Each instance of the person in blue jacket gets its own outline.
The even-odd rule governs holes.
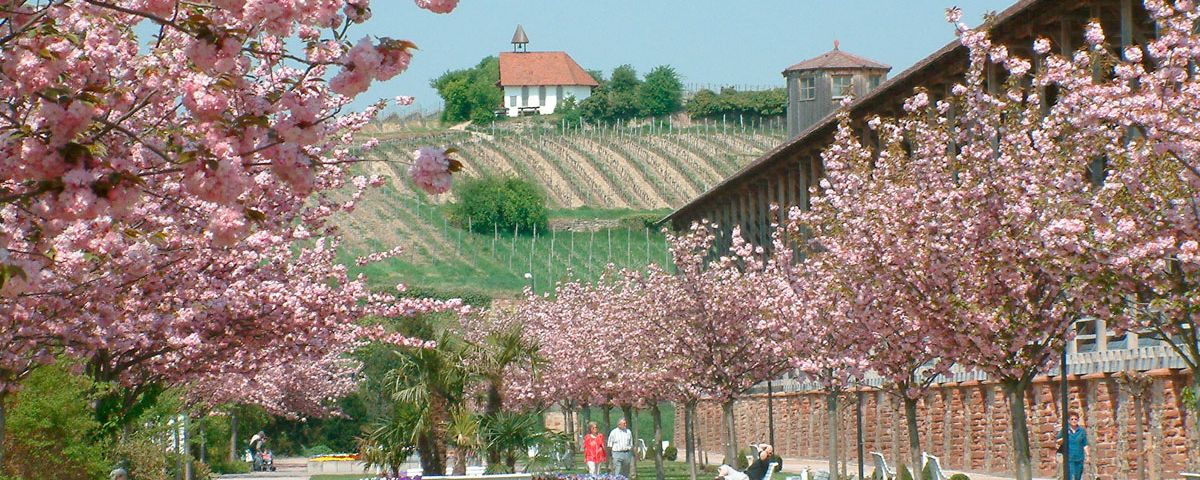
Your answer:
[[[1089,453],[1087,434],[1080,424],[1080,419],[1078,413],[1071,413],[1069,417],[1069,429],[1065,432],[1060,432],[1057,438],[1058,451],[1063,454],[1063,458],[1067,465],[1067,480],[1081,480],[1084,468],[1085,460]]]

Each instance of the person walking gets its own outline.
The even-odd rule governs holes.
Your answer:
[[[1065,432],[1060,432],[1057,438],[1057,445],[1067,465],[1067,480],[1081,480],[1084,468],[1085,460],[1089,453],[1088,442],[1086,432],[1080,424],[1079,414],[1072,412],[1069,417],[1069,429]]]
[[[594,422],[588,422],[588,432],[584,437],[583,445],[584,447],[585,461],[589,474],[594,475],[599,474],[599,465],[607,460],[604,435],[598,431],[598,425]]]
[[[267,437],[263,431],[259,431],[249,440],[249,447],[252,457],[252,471],[261,471],[263,467],[263,460],[262,455],[265,450],[265,446],[267,441]]]
[[[630,468],[633,459],[632,454],[632,449],[633,443],[632,434],[628,428],[628,423],[625,418],[621,418],[618,423],[618,426],[610,432],[607,443],[612,452],[612,474],[616,475],[618,474],[630,479]]]

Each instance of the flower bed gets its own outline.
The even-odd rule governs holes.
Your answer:
[[[308,460],[312,462],[348,461],[358,461],[360,458],[359,454],[327,454],[325,455],[321,455],[309,458]]]
[[[537,473],[532,475],[532,480],[629,480],[625,477],[617,474],[580,474],[558,473]]]

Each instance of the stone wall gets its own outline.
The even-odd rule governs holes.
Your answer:
[[[1071,409],[1080,412],[1089,434],[1092,461],[1099,479],[1153,480],[1178,478],[1192,456],[1200,459],[1199,435],[1194,431],[1194,414],[1184,411],[1180,392],[1190,381],[1190,375],[1178,370],[1161,369],[1142,373],[1096,374],[1069,378]],[[917,406],[922,449],[939,457],[945,469],[1002,474],[1012,472],[1008,404],[998,383],[972,382],[937,384]],[[784,457],[827,458],[828,437],[826,395],[820,392],[799,392],[773,395],[776,450]],[[864,451],[882,453],[893,466],[909,462],[903,403],[890,394],[875,390],[863,390]],[[1061,423],[1058,378],[1042,377],[1036,379],[1026,398],[1032,457],[1038,476],[1054,477],[1057,467],[1053,442]],[[753,395],[739,400],[734,409],[739,446],[768,440],[766,395]],[[723,452],[720,405],[705,402],[698,407],[696,429],[701,451]],[[840,451],[848,465],[857,465],[855,414],[857,393],[851,391],[839,401]],[[684,445],[682,425],[675,429],[675,445]],[[719,463],[721,458],[709,458],[710,463]]]

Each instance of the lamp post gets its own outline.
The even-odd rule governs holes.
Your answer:
[[[773,412],[773,380],[767,380],[767,399],[768,421],[768,430],[769,438],[768,442],[773,446],[775,446],[775,434]]]
[[[1062,423],[1061,432],[1063,444],[1062,453],[1062,479],[1068,480],[1068,450],[1069,446],[1068,441],[1067,434],[1069,426],[1069,387],[1067,379],[1068,372],[1067,359],[1067,339],[1068,331],[1063,331],[1063,343],[1060,361],[1060,387]]]
[[[863,420],[863,393],[860,387],[857,392],[856,420],[857,428],[857,441],[858,463],[858,479],[865,480],[864,451]]]

